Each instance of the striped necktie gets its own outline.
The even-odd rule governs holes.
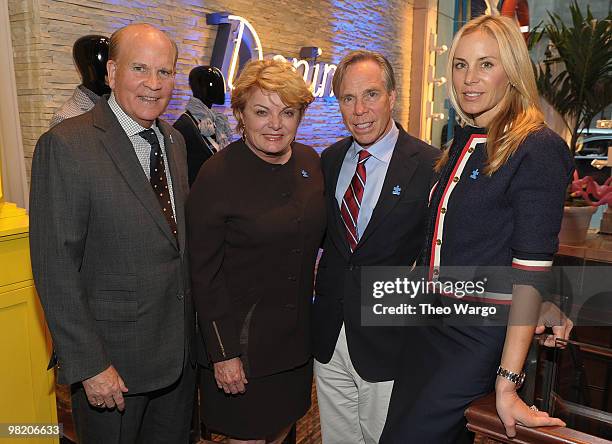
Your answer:
[[[344,225],[346,229],[346,235],[352,253],[355,249],[359,240],[359,236],[357,230],[357,222],[363,196],[366,180],[366,173],[365,162],[370,158],[371,154],[365,150],[359,151],[359,158],[357,164],[355,173],[344,195],[340,209]]]

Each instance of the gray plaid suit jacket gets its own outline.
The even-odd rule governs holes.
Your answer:
[[[123,378],[131,394],[151,391],[168,386],[178,379],[187,360],[195,324],[185,249],[184,203],[188,192],[185,145],[180,133],[161,120],[158,124],[164,138],[173,185],[178,231],[178,245],[172,234],[130,141],[105,100],[101,99],[91,111],[63,122],[41,136],[35,150],[32,167],[30,203],[31,257],[36,287],[45,312],[58,360],[59,383],[76,383],[97,374],[112,364]]]

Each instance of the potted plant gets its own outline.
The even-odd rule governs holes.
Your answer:
[[[549,14],[550,23],[535,31],[530,43],[533,44],[545,36],[551,41],[543,66],[536,67],[536,77],[538,89],[543,98],[560,114],[572,135],[569,146],[573,154],[576,150],[577,140],[582,130],[589,127],[593,118],[604,110],[612,101],[612,14],[602,21],[594,18],[588,5],[584,16],[575,0],[570,5],[572,20],[571,26],[567,26],[557,14]]]
[[[571,24],[567,26],[557,14],[549,14],[550,23],[536,29],[530,37],[529,43],[531,47],[545,36],[550,40],[544,63],[536,68],[536,78],[538,89],[543,98],[559,113],[572,135],[569,146],[573,155],[576,151],[577,141],[581,131],[589,127],[594,117],[605,109],[612,101],[612,14],[602,21],[594,18],[588,5],[584,15],[575,0],[570,4]],[[596,206],[604,203],[599,196],[595,200],[583,198],[590,195],[597,196],[588,191],[594,191],[593,185],[597,185],[591,177],[581,179],[576,175],[568,191],[560,237],[560,242],[568,244],[580,244],[584,242],[590,222]]]

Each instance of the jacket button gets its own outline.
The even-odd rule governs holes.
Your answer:
[[[182,301],[184,298],[184,294],[182,293],[178,293],[177,295],[177,299],[180,301]]]
[[[294,309],[297,307],[293,304],[287,304],[286,303],[285,308],[290,309]]]
[[[297,248],[293,249],[292,252],[296,254],[300,254],[301,253],[301,249]]]
[[[288,276],[287,280],[288,279],[290,281],[295,281],[298,279],[294,276]]]
[[[290,193],[288,192],[284,192],[280,195],[284,198],[286,198],[290,196]]]
[[[353,271],[355,268],[356,267],[352,264],[351,263],[348,267],[349,272],[350,271]]]

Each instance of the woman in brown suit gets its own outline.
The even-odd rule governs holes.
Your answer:
[[[294,141],[298,126],[313,97],[302,78],[288,62],[267,60],[249,62],[234,85],[231,103],[242,139],[231,144],[204,164],[192,188],[187,208],[189,242],[193,292],[207,355],[200,360],[203,366],[201,382],[202,416],[207,427],[231,437],[230,442],[280,443],[294,422],[306,413],[310,405],[312,366],[308,329],[313,286],[314,265],[325,226],[323,183],[318,154],[311,148]]]

